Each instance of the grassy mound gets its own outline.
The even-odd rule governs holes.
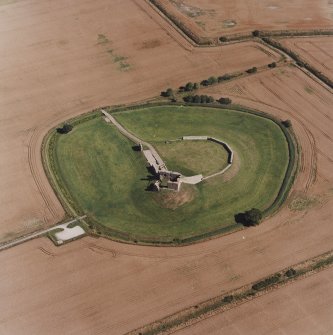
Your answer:
[[[197,165],[200,160],[181,160],[172,148],[172,144],[164,144],[164,141],[180,138],[184,135],[209,135],[226,141],[235,152],[234,171],[232,167],[225,175],[218,176],[190,188],[186,188],[179,194],[171,194],[169,190],[159,194],[145,191],[150,179],[142,153],[132,150],[132,143],[99,116],[76,125],[71,133],[64,135],[55,134],[54,150],[51,151],[53,172],[70,200],[95,223],[109,231],[111,235],[134,240],[167,242],[209,233],[218,229],[228,231],[239,228],[235,222],[234,215],[254,207],[263,210],[267,208],[273,203],[277,196],[285,175],[289,159],[288,145],[285,137],[278,125],[268,119],[247,113],[202,107],[191,107],[161,106],[132,111],[118,112],[114,114],[118,121],[139,137],[153,144],[167,160],[171,168],[196,172],[203,167]],[[211,172],[225,162],[223,154],[215,160],[205,160]],[[218,145],[211,143],[213,150],[222,150]],[[204,155],[199,150],[198,155]]]

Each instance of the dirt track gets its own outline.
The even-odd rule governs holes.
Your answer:
[[[332,94],[294,67],[277,69],[209,89],[216,97],[225,94],[237,101],[292,120],[297,135],[302,146],[301,170],[291,200],[305,199],[301,211],[291,211],[287,207],[258,227],[200,244],[182,248],[158,248],[131,246],[100,239],[86,238],[58,249],[45,239],[38,239],[0,253],[1,273],[0,334],[121,334],[190,305],[255,280],[275,271],[329,250],[333,249],[332,210],[333,201],[332,144]],[[3,240],[11,234],[32,229],[41,221],[48,225],[60,218],[63,213],[44,176],[39,157],[41,140],[48,129],[62,120],[101,105],[131,102],[154,96],[169,86],[175,86],[214,75],[268,63],[273,59],[249,43],[233,45],[222,49],[197,50],[191,51],[179,46],[179,36],[174,41],[172,29],[166,33],[164,22],[152,12],[147,15],[132,1],[117,0],[110,6],[108,1],[72,3],[63,0],[55,2],[17,2],[0,8],[0,39],[5,47],[0,49],[1,93],[1,175],[0,179],[1,193],[0,211],[2,218],[0,230]],[[126,71],[121,71],[108,49],[113,49],[112,54],[124,56],[131,67]],[[97,44],[97,34],[104,34],[111,42]],[[32,176],[38,179],[38,188]],[[330,320],[330,314],[322,316]]]

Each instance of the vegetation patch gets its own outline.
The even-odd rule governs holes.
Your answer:
[[[207,176],[222,170],[228,165],[228,153],[222,145],[207,140],[197,141],[166,141],[162,143],[156,143],[155,147],[161,154],[167,166],[170,170],[179,172],[185,175],[192,175],[201,174]]]
[[[317,197],[311,196],[311,197],[304,194],[299,194],[301,195],[298,195],[292,199],[289,205],[289,208],[294,211],[303,211],[311,208],[319,204],[321,202],[320,201]]]

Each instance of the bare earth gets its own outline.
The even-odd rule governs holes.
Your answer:
[[[209,0],[159,0],[167,9],[182,20],[192,30],[203,36],[216,37],[225,34],[229,34],[250,32],[256,29],[268,30],[332,28],[333,24],[333,2],[324,0],[311,1],[313,0],[296,0],[292,1],[284,0],[277,1],[265,0],[260,1],[254,0],[235,0],[231,1]]]
[[[313,37],[311,38],[299,38],[283,39],[282,43],[286,46],[302,56],[307,62],[319,70],[332,79],[333,79],[333,37]]]
[[[288,203],[279,213],[258,227],[192,246],[179,248],[158,248],[134,246],[88,237],[61,247],[55,247],[49,240],[41,238],[1,252],[0,293],[0,334],[121,334],[201,301],[256,280],[276,271],[324,252],[333,249],[332,215],[333,211],[332,93],[295,67],[282,67],[223,85],[215,86],[205,91],[218,97],[222,95],[230,96],[233,100],[291,120],[302,149],[300,173]],[[250,42],[212,49],[193,49],[144,2],[121,0],[110,2],[106,0],[72,1],[20,1],[0,7],[0,70],[2,75],[0,97],[1,162],[0,185],[1,239],[56,223],[64,214],[44,175],[39,155],[42,138],[49,128],[63,120],[99,106],[137,101],[154,96],[169,86],[175,87],[186,82],[269,63],[277,56],[270,56]],[[329,287],[332,280],[331,270],[317,276]],[[323,325],[330,325],[331,315],[325,308],[320,318]],[[316,323],[308,323],[307,331],[315,335],[319,328]],[[301,199],[307,199],[297,211],[292,203]],[[321,299],[312,299],[313,308],[321,308]],[[277,327],[284,327],[282,316],[277,322]],[[325,303],[331,303],[326,290]],[[307,286],[305,281],[295,285]],[[267,317],[267,328],[271,319]]]
[[[73,2],[63,0],[55,2],[43,1],[20,1],[0,7],[0,69],[1,75],[0,104],[1,108],[0,119],[1,142],[0,147],[0,212],[1,216],[0,231],[0,241],[54,224],[62,218],[64,213],[52,191],[43,171],[40,158],[40,149],[43,137],[50,128],[71,117],[100,106],[134,102],[156,96],[168,86],[178,86],[189,80],[197,80],[228,71],[244,70],[254,65],[265,64],[278,59],[277,55],[253,43],[240,44],[221,49],[195,50],[172,28],[168,26],[150,6],[141,1],[113,1],[111,5],[108,0]]]
[[[218,335],[222,334],[235,335],[274,335],[291,334],[314,335],[327,335],[333,333],[333,268],[330,269],[289,285],[272,293],[263,296],[239,307],[207,319],[190,327],[176,332],[177,335],[199,335],[203,334]]]

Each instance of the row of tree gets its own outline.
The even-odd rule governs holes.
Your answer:
[[[188,95],[183,98],[183,99],[185,102],[192,103],[211,103],[215,102],[215,100],[212,96],[204,95]]]
[[[183,98],[183,99],[185,102],[192,103],[213,103],[215,102],[215,100],[212,96],[204,95],[188,95]],[[220,103],[221,104],[228,105],[232,103],[232,101],[230,98],[224,97],[219,98],[221,99],[216,100],[216,102]]]

